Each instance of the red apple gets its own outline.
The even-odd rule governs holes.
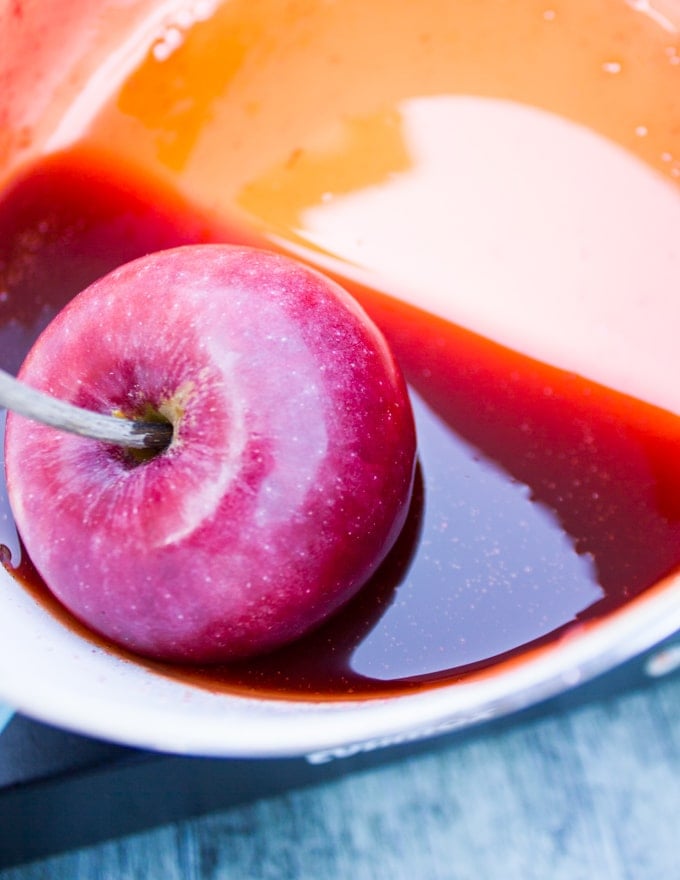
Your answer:
[[[29,384],[87,409],[136,417],[158,414],[174,424],[173,440],[166,450],[140,462],[127,451],[8,415],[6,461],[9,494],[17,524],[28,553],[50,589],[70,611],[96,631],[134,652],[165,659],[200,662],[222,661],[270,650],[313,628],[357,592],[385,557],[405,521],[414,473],[415,429],[404,381],[384,338],[348,293],[318,273],[284,257],[247,248],[205,244],[162,252],[134,261],[104,277],[74,299],[42,334],[19,374]]]

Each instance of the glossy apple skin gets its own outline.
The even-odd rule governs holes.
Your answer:
[[[49,588],[73,614],[101,634],[136,653],[172,661],[219,662],[267,651],[307,632],[351,597],[371,576],[394,543],[404,523],[412,489],[416,449],[414,422],[404,380],[385,340],[352,297],[318,273],[284,257],[253,249],[203,244],[161,252],[124,265],[77,296],[41,335],[21,369],[21,379],[56,396],[96,411],[139,415],[147,405],[169,417],[176,427],[170,447],[150,460],[133,464],[127,452],[34,423],[11,413],[8,418],[5,455],[10,500],[23,543]]]

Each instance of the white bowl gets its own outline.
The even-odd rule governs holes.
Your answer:
[[[261,697],[220,691],[184,683],[148,665],[125,659],[95,643],[53,614],[5,570],[0,568],[0,698],[35,719],[85,734],[139,747],[206,756],[269,756],[308,755],[314,762],[454,730],[518,710],[573,687],[611,669],[680,629],[680,575],[670,576],[608,616],[581,625],[552,642],[470,675],[458,683],[441,684],[394,696],[323,700]],[[119,38],[120,19],[137,19],[150,33],[190,10],[193,16],[210,14],[211,4],[120,0],[96,4],[86,0],[73,0],[58,12],[63,30],[49,52],[28,58],[23,67],[11,53],[0,60],[0,83],[8,74],[13,87],[3,91],[10,144],[0,166],[0,184],[48,143],[64,141],[66,123],[77,127],[82,121],[76,112],[64,115],[79,94],[78,112],[86,108],[88,91],[135,55],[135,45],[120,44],[110,65],[96,74],[96,50],[104,51]],[[56,19],[49,4],[25,0],[22,16],[7,16],[0,21],[0,41],[23,59],[26,45],[39,45],[41,30]],[[31,130],[30,148],[20,134]],[[69,68],[68,60],[76,57],[79,64]],[[609,73],[616,74],[615,62],[610,61]]]

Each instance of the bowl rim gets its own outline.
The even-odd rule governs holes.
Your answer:
[[[409,694],[351,699],[309,701],[209,691],[196,685],[188,685],[101,649],[64,625],[38,604],[8,572],[0,571],[0,693],[0,698],[28,717],[80,734],[138,748],[169,753],[209,757],[270,758],[305,756],[314,763],[394,744],[431,737],[509,715],[582,684],[653,647],[680,629],[680,572],[671,575],[601,619],[573,626],[553,641],[497,663],[458,682],[437,685]],[[13,662],[12,647],[24,645]]]

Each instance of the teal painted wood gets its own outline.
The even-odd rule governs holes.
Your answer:
[[[0,880],[146,880],[261,880],[496,880],[673,880],[680,877],[680,676],[645,691],[525,724],[394,765],[360,773],[324,785],[72,853],[0,873]]]

